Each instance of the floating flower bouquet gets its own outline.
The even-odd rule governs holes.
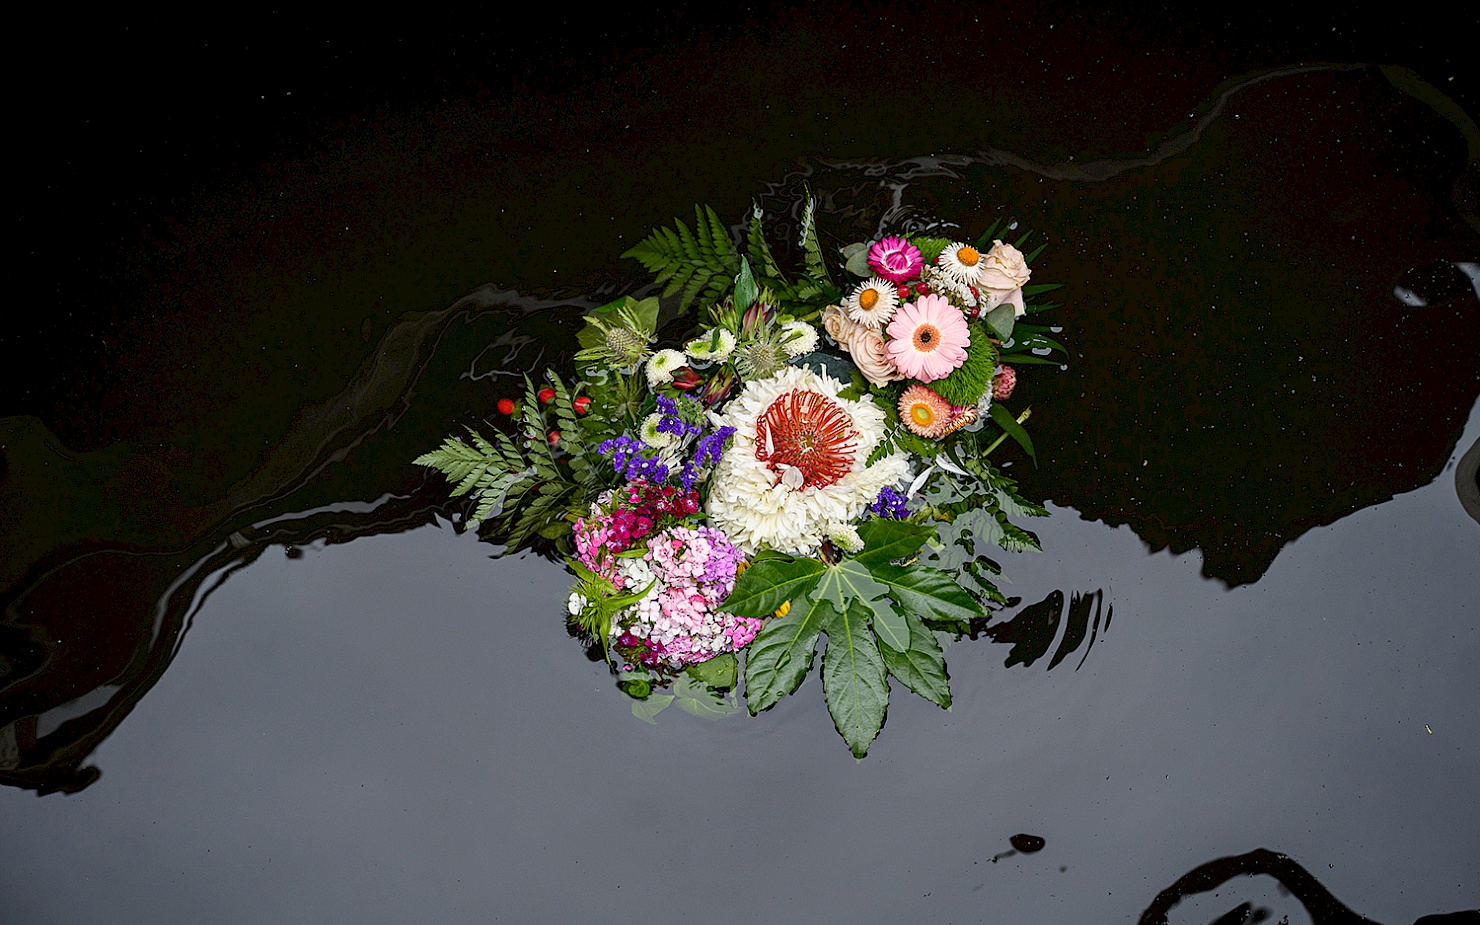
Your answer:
[[[1055,287],[1029,284],[1031,255],[998,238],[997,222],[974,243],[914,234],[851,244],[830,257],[819,244],[810,201],[801,216],[800,269],[786,275],[766,242],[758,209],[738,243],[711,209],[696,209],[696,228],[659,229],[624,255],[638,259],[675,300],[683,335],[656,350],[660,298],[620,298],[586,316],[571,384],[553,372],[498,405],[512,425],[449,440],[415,462],[439,470],[476,504],[467,524],[509,551],[535,545],[562,553],[577,579],[564,608],[574,629],[601,648],[638,713],[648,718],[679,695],[694,709],[723,709],[743,670],[745,700],[752,715],[768,708],[803,682],[824,634],[823,689],[835,725],[855,755],[863,756],[885,721],[890,678],[944,708],[951,700],[941,641],[980,626],[1005,600],[993,583],[999,567],[986,555],[995,545],[1016,552],[1039,544],[1009,518],[1046,515],[988,460],[1007,437],[1034,456],[1022,413],[1008,412],[1020,365],[1061,363],[1051,329],[1022,322],[1025,316],[1054,306],[1027,301]],[[697,325],[682,314],[701,305]]]

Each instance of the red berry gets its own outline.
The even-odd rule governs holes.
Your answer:
[[[515,404],[513,400],[508,398],[503,398],[497,402],[497,408],[500,413],[507,416],[513,414],[515,408]]]
[[[911,294],[910,286],[901,284],[897,289],[898,294],[901,299],[908,299]]]
[[[552,402],[556,394],[554,389],[550,387],[545,387],[538,392],[538,399],[543,405]]]
[[[579,414],[585,414],[589,411],[591,402],[590,398],[585,396],[581,396],[574,399],[573,404],[574,410]]]
[[[553,447],[558,445],[562,433],[558,430],[550,430],[547,435],[549,444]]]

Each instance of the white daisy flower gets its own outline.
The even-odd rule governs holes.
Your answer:
[[[976,248],[964,243],[957,242],[950,245],[943,250],[937,259],[937,264],[958,283],[972,285],[979,281],[983,267],[982,255]]]
[[[809,555],[820,546],[831,525],[854,522],[885,485],[900,484],[908,472],[908,455],[896,452],[867,467],[864,463],[883,437],[886,424],[885,412],[867,396],[857,401],[837,397],[843,383],[804,367],[787,367],[774,375],[747,383],[743,391],[727,404],[724,421],[737,429],[731,450],[725,453],[712,476],[707,512],[714,526],[724,531],[736,545],[749,552],[768,547],[788,554]]]
[[[726,328],[717,328],[685,344],[685,350],[689,356],[695,360],[702,361],[722,362],[728,358],[735,348],[737,341],[735,334]]]
[[[647,361],[647,377],[651,387],[656,388],[672,381],[676,370],[686,364],[686,358],[683,352],[671,349],[659,350]]]
[[[781,337],[782,344],[789,357],[793,358],[807,354],[815,350],[818,343],[819,337],[815,328],[809,324],[799,321],[793,321],[783,325]]]
[[[880,327],[890,319],[899,304],[898,290],[892,282],[878,277],[873,277],[861,283],[845,301],[842,305],[848,318],[856,323],[877,328]]]

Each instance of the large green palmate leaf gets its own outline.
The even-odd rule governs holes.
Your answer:
[[[745,649],[745,692],[749,712],[753,715],[772,706],[799,686],[810,671],[818,639],[823,626],[832,613],[832,606],[825,600],[812,601],[803,595],[785,616],[770,621]]]
[[[826,702],[836,727],[856,758],[863,758],[884,723],[889,693],[884,662],[868,624],[870,611],[861,601],[857,601],[843,613],[832,611],[825,626],[829,641],[823,659],[823,683]]]
[[[907,619],[909,636],[906,646],[902,649],[894,647],[890,641],[882,637],[881,655],[889,673],[916,694],[944,708],[950,708],[951,697],[943,653],[932,632],[917,619]]]
[[[723,606],[726,611],[742,616],[761,618],[769,616],[784,603],[802,596],[816,584],[817,579],[829,568],[819,560],[807,558],[795,559],[777,557],[758,557],[739,578]]]
[[[942,570],[916,565],[905,567],[883,564],[872,569],[872,577],[880,584],[886,587],[895,600],[904,608],[924,619],[944,621],[964,621],[985,614],[975,598],[958,584],[954,576]]]
[[[932,526],[920,525],[902,521],[886,519],[874,519],[861,524],[857,530],[865,545],[863,550],[854,559],[870,568],[877,564],[886,564],[892,561],[910,558],[916,554],[936,529]]]

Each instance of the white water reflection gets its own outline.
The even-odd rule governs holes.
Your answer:
[[[1229,591],[1199,575],[1198,555],[1148,554],[1137,536],[1061,512],[1038,525],[1047,553],[1010,557],[1008,591],[1033,601],[1059,587],[1103,587],[1117,620],[1078,673],[1002,667],[1006,646],[963,641],[947,651],[957,700],[949,713],[902,693],[867,760],[856,762],[833,734],[815,679],[769,713],[708,723],[673,712],[646,726],[564,631],[558,610],[568,576],[537,558],[489,561],[487,547],[445,525],[258,559],[209,597],[168,673],[99,750],[100,782],[65,800],[0,791],[12,851],[0,881],[16,921],[592,921],[637,908],[648,921],[859,920],[1132,921],[1155,893],[1201,861],[1262,846],[1289,853],[1360,914],[1389,924],[1472,903],[1480,796],[1463,785],[1480,768],[1480,720],[1470,708],[1477,660],[1480,532],[1445,479],[1301,536],[1258,583]],[[1043,836],[1045,849],[992,862],[1018,831]],[[1475,411],[1460,447],[1480,437],[1480,411]]]

